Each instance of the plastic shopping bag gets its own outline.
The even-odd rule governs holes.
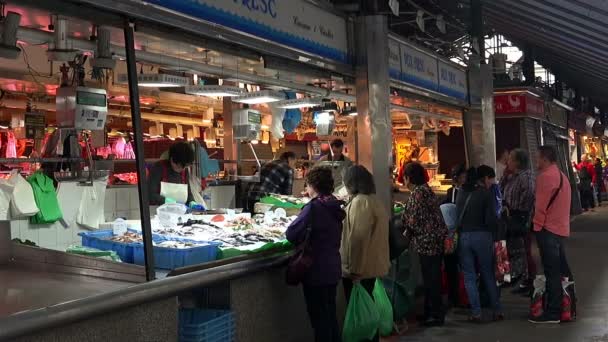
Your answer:
[[[542,316],[545,310],[546,298],[546,279],[544,275],[537,275],[533,283],[534,290],[531,301],[530,308],[530,318],[538,318]]]
[[[511,267],[508,255],[507,244],[506,240],[502,240],[494,243],[495,259],[496,260],[495,267],[495,275],[498,285],[511,282]]]
[[[373,299],[377,307],[379,315],[379,332],[381,336],[388,336],[392,334],[393,328],[393,311],[391,302],[387,294],[382,281],[377,277],[372,296],[373,294]]]
[[[360,283],[355,283],[353,288],[347,308],[346,316],[343,329],[343,341],[348,342],[357,342],[372,339],[376,334],[378,330],[379,320],[379,314],[378,309],[372,298],[363,287]]]
[[[10,180],[15,185],[11,197],[11,213],[13,219],[22,218],[32,216],[38,213],[39,209],[36,204],[32,187],[23,176],[17,173],[12,175]]]
[[[562,301],[562,309],[560,321],[563,322],[568,322],[575,321],[577,316],[576,307],[576,302],[575,283],[567,278],[563,278],[562,281],[562,287],[564,291]]]

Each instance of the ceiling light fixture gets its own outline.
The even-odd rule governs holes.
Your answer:
[[[323,104],[323,98],[319,97],[312,97],[314,98],[291,99],[287,100],[283,100],[275,103],[275,106],[279,108],[288,109],[304,108],[311,107],[319,106]]]
[[[203,96],[212,97],[230,97],[242,95],[244,92],[244,90],[238,87],[232,86],[210,85],[196,85],[194,86],[188,86],[184,89],[186,94]]]
[[[150,74],[140,73],[138,76],[138,85],[141,87],[182,87],[186,86],[190,83],[190,79],[185,77],[177,76],[166,74]],[[128,83],[128,74],[119,74],[119,83]]]
[[[247,104],[259,104],[277,102],[283,100],[285,96],[281,93],[275,91],[267,90],[262,90],[260,91],[252,92],[241,95],[233,98],[232,101],[235,102]]]
[[[339,108],[336,102],[325,102],[320,106],[318,106],[311,108],[311,112],[316,113],[326,113],[339,112]]]

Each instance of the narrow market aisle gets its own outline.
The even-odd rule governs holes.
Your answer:
[[[567,253],[576,281],[578,300],[578,322],[557,325],[543,326],[534,325],[527,322],[529,299],[511,295],[508,289],[503,292],[503,302],[507,319],[503,322],[474,325],[467,323],[465,315],[450,314],[444,327],[431,329],[413,328],[399,341],[416,342],[437,342],[441,341],[466,342],[472,341],[487,342],[534,342],[543,341],[576,342],[597,342],[608,341],[608,257],[606,253],[608,246],[608,206],[577,217],[572,224],[572,236],[567,243]]]

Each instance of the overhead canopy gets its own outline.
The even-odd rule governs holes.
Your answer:
[[[486,24],[516,43],[532,47],[535,60],[570,86],[580,89],[583,95],[589,96],[601,102],[607,102],[608,76],[608,18],[608,1],[602,0],[483,0]]]

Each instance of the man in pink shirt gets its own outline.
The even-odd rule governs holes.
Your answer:
[[[539,172],[536,179],[535,212],[533,220],[534,228],[545,274],[548,305],[544,315],[539,318],[529,319],[533,323],[560,323],[562,298],[563,296],[562,277],[573,278],[567,260],[565,252],[564,241],[570,234],[570,216],[571,188],[567,176],[560,171],[556,164],[557,158],[556,150],[551,146],[540,146],[537,158]]]

